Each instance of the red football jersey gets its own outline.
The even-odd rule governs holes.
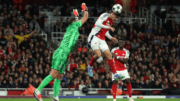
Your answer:
[[[119,47],[116,47],[112,49],[111,53],[115,54],[117,57],[118,58],[125,59],[129,59],[129,54],[130,56],[129,50],[128,50],[124,48],[122,49],[124,50],[119,50]],[[117,71],[122,71],[127,69],[126,64],[121,63],[118,59],[114,58],[114,61],[116,68]]]
[[[96,25],[100,23],[101,24],[108,27],[108,26],[112,26],[114,23],[115,22],[111,19],[110,18],[110,14],[108,13],[104,13],[102,14],[101,14],[99,18],[97,20],[95,24],[92,29],[90,34],[95,36],[103,40],[105,40],[105,34],[108,33],[109,33],[109,29],[107,28],[102,28]]]

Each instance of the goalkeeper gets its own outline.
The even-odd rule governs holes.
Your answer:
[[[73,50],[73,46],[74,47],[79,36],[78,28],[80,27],[87,21],[88,17],[88,13],[86,10],[85,12],[86,8],[85,4],[82,4],[82,8],[84,12],[84,15],[82,19],[80,20],[77,19],[78,14],[77,10],[73,10],[74,14],[77,17],[75,18],[70,18],[68,22],[69,22],[69,26],[66,28],[66,32],[61,43],[59,47],[54,53],[52,59],[52,67],[50,74],[45,78],[44,79],[39,86],[33,93],[37,100],[39,101],[43,101],[41,97],[41,91],[48,83],[54,79],[55,79],[54,84],[54,97],[52,101],[59,101],[58,94],[59,96],[60,83],[62,79],[64,71],[65,68],[67,63],[67,59],[69,52]]]

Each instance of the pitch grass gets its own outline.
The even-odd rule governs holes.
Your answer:
[[[83,98],[79,99],[77,98],[73,98],[71,99],[67,98],[65,99],[60,99],[60,101],[113,101],[113,99],[103,99],[89,98],[87,99]],[[29,98],[25,99],[23,98],[15,99],[7,98],[5,99],[0,99],[0,101],[38,101],[34,98]],[[133,99],[136,101],[180,101],[180,99]],[[52,101],[52,98],[44,98],[43,101]],[[129,99],[117,99],[117,101],[129,101]]]

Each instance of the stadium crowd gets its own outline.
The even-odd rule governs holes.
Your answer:
[[[44,25],[37,18],[36,12],[30,12],[27,10],[22,19],[18,10],[15,10],[14,5],[9,9],[5,3],[1,10],[1,17],[5,18],[0,20],[0,84],[0,88],[27,88],[31,83],[35,88],[41,83],[42,79],[48,75],[51,69],[51,62],[54,51],[51,47],[47,47],[47,43],[44,39],[44,37],[40,36],[40,29],[39,25]],[[128,68],[133,89],[134,88],[156,88],[171,89],[180,87],[180,73],[176,75],[176,78],[172,80],[169,75],[176,68],[177,64],[177,48],[180,46],[177,42],[177,36],[179,32],[180,25],[175,22],[176,21],[166,23],[163,29],[158,28],[157,26],[151,27],[146,23],[141,24],[139,20],[132,24],[123,21],[123,16],[120,18],[121,22],[117,24],[116,23],[112,26],[117,30],[114,33],[110,32],[113,36],[117,38],[123,37],[126,39],[126,43],[125,48],[131,52],[129,59]],[[90,88],[111,88],[112,84],[111,77],[112,73],[107,63],[107,59],[103,57],[96,62],[93,67],[94,76],[91,79],[88,75],[86,66],[87,67],[88,63],[93,55],[92,51],[88,48],[83,45],[77,50],[72,51],[69,58],[70,62],[66,67],[65,74],[61,83],[61,88],[72,88],[81,89],[86,86]],[[93,20],[89,19],[79,30],[80,34],[87,36],[90,32],[94,24]],[[61,28],[65,29],[67,27],[67,23],[60,20],[56,23]],[[116,46],[112,42],[107,39],[108,44],[110,49]],[[118,87],[127,85],[121,81],[120,81]],[[47,87],[53,87],[53,82],[52,80]],[[45,14],[42,18],[48,17]],[[65,13],[68,13],[68,10],[65,10]],[[10,14],[10,9],[13,11]]]

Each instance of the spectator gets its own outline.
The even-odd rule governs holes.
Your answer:
[[[137,41],[136,43],[136,39],[133,39],[133,43],[132,41],[131,46],[132,50],[136,50],[140,45]]]
[[[74,59],[71,59],[71,61],[69,65],[68,66],[67,71],[73,72],[74,70],[78,68],[78,66],[75,62],[74,64]]]
[[[162,87],[158,80],[156,80],[154,86],[153,84],[152,88],[162,88]]]
[[[83,88],[87,86],[84,85],[84,81],[82,79],[81,82],[79,86],[79,90],[83,91],[82,90]]]
[[[79,65],[79,70],[81,70],[85,71],[87,66],[88,65],[84,62],[82,61],[84,60],[80,60]]]
[[[8,24],[5,30],[4,29],[4,34],[8,32],[10,34],[8,35],[14,34],[14,32],[10,27]]]
[[[161,10],[162,7],[160,6],[158,6],[157,10],[155,12],[158,17],[160,17],[161,13],[162,13]]]
[[[33,19],[29,24],[30,31],[35,30],[37,30],[38,33],[40,33],[40,27],[36,20],[37,19]]]
[[[103,88],[111,88],[110,84],[109,84],[108,80],[105,80],[105,85],[104,83]]]
[[[127,32],[123,25],[122,24],[118,30],[117,35],[118,35],[125,37],[127,36]],[[124,32],[124,36],[123,35]]]
[[[98,77],[97,79],[95,75],[94,74],[92,81],[92,82],[94,85],[94,87],[97,87],[98,83]]]
[[[101,82],[98,82],[97,88],[102,88],[102,86]]]
[[[173,13],[170,13],[172,14],[168,17],[171,18],[175,18]]]
[[[19,47],[20,45],[22,51],[23,50],[29,49],[30,46],[28,41],[26,37],[24,37],[24,40],[20,43]]]
[[[12,37],[10,33],[7,31],[6,30],[6,34],[4,38],[9,41]]]
[[[129,7],[131,12],[134,13],[138,12],[136,11],[137,5],[137,1],[135,0],[131,0],[130,3]]]
[[[165,82],[167,81],[165,80],[163,80],[162,87],[164,89],[169,89],[169,84]]]
[[[99,15],[98,10],[99,10],[99,6],[100,5],[96,4],[93,10],[93,16],[98,16]]]
[[[177,24],[174,31],[174,35],[172,36],[177,37],[180,32],[179,27]]]
[[[18,47],[20,45],[23,40],[24,42],[24,38],[28,38],[30,36],[35,32],[37,31],[35,30],[30,33],[31,34],[25,35],[21,32],[19,37],[19,35],[14,35],[13,33],[13,36],[16,36],[14,37],[18,39]]]
[[[151,33],[153,33],[151,28],[150,27],[149,25],[147,30],[146,28],[146,32],[153,34]]]
[[[88,84],[86,86],[89,88],[95,88],[94,84],[91,83],[91,80],[88,80]]]
[[[175,78],[177,77],[173,78],[173,79],[170,83],[169,85],[171,89],[173,88],[177,88],[175,89],[179,88],[179,81]]]
[[[145,84],[143,84],[143,88],[151,88],[151,86],[148,79],[147,81],[146,79]]]
[[[24,86],[23,82],[23,78],[20,76],[18,80],[20,82],[18,82],[21,88],[25,87]]]
[[[9,88],[7,83],[6,80],[3,80],[2,84],[1,84],[0,88]]]
[[[24,27],[20,26],[19,27],[15,34],[17,35],[21,35],[20,34],[22,31],[24,34],[23,28]]]
[[[169,10],[172,11],[176,11],[177,9],[172,5]]]
[[[72,85],[69,87],[72,88],[78,89],[79,85],[78,87],[77,82],[78,81],[74,80]]]
[[[138,80],[137,78],[135,83],[132,83],[132,88],[142,88],[142,83],[141,85],[139,78]]]
[[[11,88],[15,88],[16,87],[14,83],[13,82],[13,78],[11,77],[9,77],[9,82],[8,87]]]
[[[61,88],[67,88],[67,87],[64,80],[62,80],[61,84]]]

